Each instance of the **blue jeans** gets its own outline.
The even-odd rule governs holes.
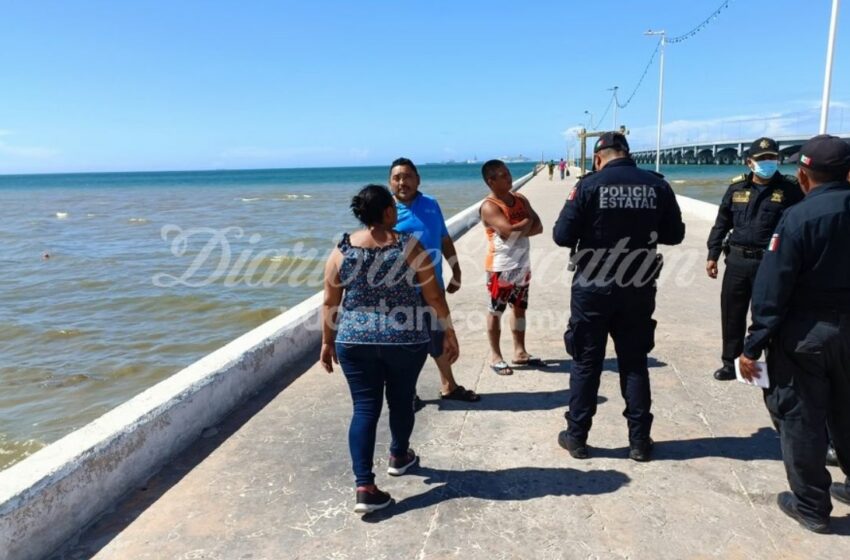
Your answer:
[[[348,383],[353,403],[353,414],[349,431],[349,445],[356,485],[360,486],[374,483],[373,462],[377,424],[382,410],[384,389],[389,409],[389,424],[392,440],[389,453],[396,456],[402,456],[407,452],[415,418],[412,402],[414,397],[417,379],[427,357],[428,343],[405,345],[385,345],[336,343],[335,347],[338,360]]]

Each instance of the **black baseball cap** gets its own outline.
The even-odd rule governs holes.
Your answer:
[[[603,149],[614,149],[628,153],[629,151],[629,146],[625,136],[619,132],[604,132],[599,138],[594,146],[593,152],[594,154]]]
[[[824,134],[813,137],[802,146],[799,157],[799,166],[817,171],[838,172],[850,170],[850,144],[838,137]]]
[[[762,137],[755,140],[751,145],[748,151],[748,157],[753,158],[765,155],[770,155],[779,156],[779,149],[778,145],[774,139],[767,137]]]

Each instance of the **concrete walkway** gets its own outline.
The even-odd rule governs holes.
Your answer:
[[[271,387],[117,507],[60,554],[60,558],[168,559],[398,558],[772,558],[846,558],[850,552],[850,507],[837,503],[832,517],[836,535],[818,536],[801,529],[774,506],[774,493],[787,489],[777,441],[757,389],[710,378],[719,363],[719,281],[708,280],[703,271],[709,220],[686,211],[687,237],[683,246],[664,250],[667,261],[658,296],[656,346],[651,358],[655,421],[655,461],[639,464],[627,459],[627,434],[612,347],[601,384],[598,413],[590,437],[592,459],[575,461],[557,445],[556,436],[563,427],[570,365],[561,342],[569,306],[567,252],[554,246],[549,233],[572,182],[548,181],[544,172],[523,189],[544,221],[545,233],[532,239],[534,272],[529,319],[528,350],[551,363],[547,370],[518,370],[510,378],[491,373],[484,325],[486,298],[482,269],[484,234],[479,226],[458,241],[465,286],[449,298],[461,343],[461,356],[455,368],[459,382],[483,394],[477,404],[439,402],[437,371],[430,360],[422,374],[418,390],[428,404],[418,415],[412,445],[422,457],[421,467],[402,478],[385,475],[388,434],[385,417],[378,432],[377,482],[398,501],[384,512],[362,519],[352,513],[354,493],[346,440],[351,404],[343,376],[312,367],[289,387]],[[502,349],[510,356],[510,336],[505,325]]]

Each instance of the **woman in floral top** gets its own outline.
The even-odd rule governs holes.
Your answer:
[[[394,199],[387,188],[379,185],[367,185],[352,199],[351,210],[366,228],[343,237],[328,259],[325,269],[321,363],[328,372],[333,372],[333,362],[340,364],[350,388],[354,409],[349,431],[349,444],[356,484],[356,513],[367,513],[384,508],[392,502],[390,495],[374,485],[373,460],[377,425],[386,392],[392,438],[387,474],[398,476],[403,474],[419,460],[408,444],[414,423],[413,400],[417,379],[427,355],[429,336],[423,316],[434,312],[437,321],[445,331],[444,350],[452,363],[458,358],[458,344],[450,319],[448,308],[429,257],[414,237],[394,231],[397,215]],[[417,286],[429,307],[421,306]]]

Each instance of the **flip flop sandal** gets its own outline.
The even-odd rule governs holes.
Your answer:
[[[455,400],[467,402],[476,402],[480,400],[480,396],[473,391],[467,389],[461,385],[458,385],[455,389],[448,394],[440,394],[440,398],[443,400]]]
[[[513,374],[512,368],[503,360],[489,366],[496,374],[504,376]]]
[[[541,368],[545,368],[549,365],[541,359],[533,356],[529,356],[528,360],[520,361],[513,361],[512,364],[519,366],[531,366]]]

